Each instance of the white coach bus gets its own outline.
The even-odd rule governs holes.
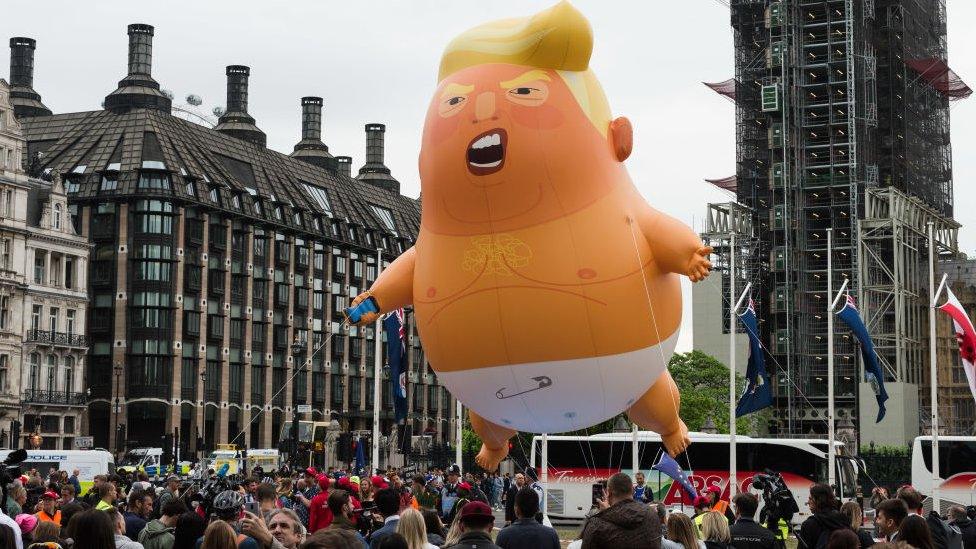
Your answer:
[[[940,506],[943,515],[950,505],[976,505],[976,437],[968,436],[939,436],[939,446],[940,484]],[[926,513],[930,510],[932,503],[931,497],[933,485],[932,470],[932,436],[921,436],[914,439],[912,449],[911,484],[920,492],[928,497],[925,502]]]
[[[548,436],[548,475],[546,504],[548,515],[553,519],[583,519],[592,507],[592,485],[620,471],[634,476],[632,449],[632,432],[599,434],[590,436]],[[806,504],[810,485],[827,481],[827,441],[818,439],[756,438],[739,435],[737,439],[737,480],[741,491],[750,490],[760,496],[751,486],[753,475],[769,470],[780,473],[801,508],[792,521],[797,524],[808,518],[810,511]],[[692,432],[690,449],[676,459],[697,491],[702,492],[713,484],[721,489],[723,499],[729,500],[729,435]],[[660,436],[654,432],[638,432],[638,469],[646,476],[646,483],[653,491],[655,500],[666,504],[673,510],[692,511],[692,502],[676,482],[650,467],[656,462],[662,447]],[[848,455],[841,442],[835,442],[837,484],[844,502],[854,498],[857,490],[858,472],[864,467],[860,461]],[[541,477],[541,435],[533,438],[530,459]]]

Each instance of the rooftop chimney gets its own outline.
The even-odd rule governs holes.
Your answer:
[[[11,56],[10,61],[10,102],[14,109],[15,116],[19,118],[24,117],[50,115],[53,113],[41,101],[41,97],[32,87],[33,82],[34,52],[36,45],[35,39],[23,37],[15,37],[10,39]]]
[[[225,114],[219,118],[216,130],[263,147],[266,147],[266,134],[255,125],[255,120],[247,113],[248,99],[248,82],[250,71],[249,67],[241,65],[231,65],[226,67],[227,83],[227,102]]]
[[[158,83],[152,78],[151,73],[153,26],[144,24],[129,24],[128,29],[129,42],[128,57],[128,75],[120,81],[116,90],[106,96],[104,105],[107,110],[118,112],[126,112],[132,109],[141,108],[160,110],[167,113],[171,113],[171,99],[162,92]]]
[[[389,168],[384,165],[384,144],[385,124],[371,123],[365,126],[367,136],[366,157],[366,163],[359,171],[357,179],[391,191],[399,193],[400,184],[391,174]]]
[[[328,147],[321,141],[321,127],[323,98],[307,96],[301,99],[302,111],[302,140],[296,144],[291,157],[299,159],[320,167],[335,170],[335,161],[328,151]]]
[[[336,156],[335,160],[337,164],[337,171],[341,174],[347,177],[351,178],[351,170],[352,158],[348,156]]]

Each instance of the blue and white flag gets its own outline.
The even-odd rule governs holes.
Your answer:
[[[657,463],[652,466],[652,469],[657,470],[678,482],[688,495],[692,502],[699,495],[691,483],[688,477],[677,462],[665,451],[662,451],[661,456]]]
[[[356,442],[356,447],[354,469],[356,472],[362,474],[366,469],[365,447],[366,445],[365,438],[361,438]],[[374,469],[377,464],[373,464]]]
[[[884,418],[886,411],[884,403],[889,398],[884,386],[884,376],[878,361],[874,346],[866,327],[858,312],[854,299],[848,293],[845,305],[835,314],[851,329],[859,343],[864,366],[866,380],[871,386],[875,394],[879,407],[876,423]]]
[[[406,386],[407,381],[405,329],[404,322],[404,310],[400,308],[387,315],[383,322],[384,329],[387,336],[387,361],[390,369],[391,393],[394,406],[394,414],[396,423],[401,424],[405,423],[407,416],[408,406]]]
[[[764,352],[758,332],[758,325],[754,301],[750,298],[747,308],[737,316],[746,329],[750,344],[750,351],[746,375],[746,388],[739,400],[736,407],[736,417],[740,417],[773,405],[773,398],[769,375],[765,367]]]

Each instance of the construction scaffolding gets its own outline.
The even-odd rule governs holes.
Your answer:
[[[875,188],[895,187],[950,222],[952,213],[951,161],[948,129],[949,97],[964,97],[968,88],[947,66],[944,0],[732,0],[730,5],[735,47],[735,77],[709,87],[735,100],[737,162],[734,188],[727,180],[712,182],[736,193],[736,201],[750,212],[756,240],[749,252],[763,258],[748,275],[755,288],[762,335],[774,361],[785,374],[774,376],[776,406],[774,431],[797,434],[825,430],[827,343],[827,229],[833,229],[833,287],[838,289],[846,278],[853,296],[862,292],[858,257],[857,220],[865,217],[865,193]],[[835,339],[836,418],[856,417],[858,372],[856,346],[840,327]],[[926,262],[908,254],[905,280],[918,280],[925,272]]]
[[[867,190],[865,194],[865,215],[858,228],[858,278],[860,282],[859,300],[864,321],[872,337],[882,368],[890,379],[922,386],[929,383],[928,332],[929,285],[927,268],[929,255],[928,224],[933,224],[937,262],[954,258],[958,255],[958,223],[946,217],[921,200],[890,187]],[[920,402],[926,401],[928,391],[922,391]]]

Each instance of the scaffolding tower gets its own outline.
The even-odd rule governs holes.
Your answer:
[[[949,99],[968,96],[967,87],[947,68],[945,0],[732,0],[730,4],[735,48],[735,75],[732,81],[709,86],[735,101],[737,162],[734,190],[737,202],[752,216],[755,239],[751,252],[762,258],[747,275],[754,286],[762,335],[778,373],[773,376],[776,401],[774,433],[825,432],[827,345],[827,228],[833,229],[833,287],[838,289],[847,278],[852,296],[862,292],[858,259],[857,222],[865,216],[865,193],[872,189],[894,187],[951,223],[952,209],[951,159],[948,127]],[[835,400],[838,419],[856,417],[859,370],[855,344],[839,326],[835,343]],[[903,267],[915,281],[926,271],[926,262],[913,257]]]

